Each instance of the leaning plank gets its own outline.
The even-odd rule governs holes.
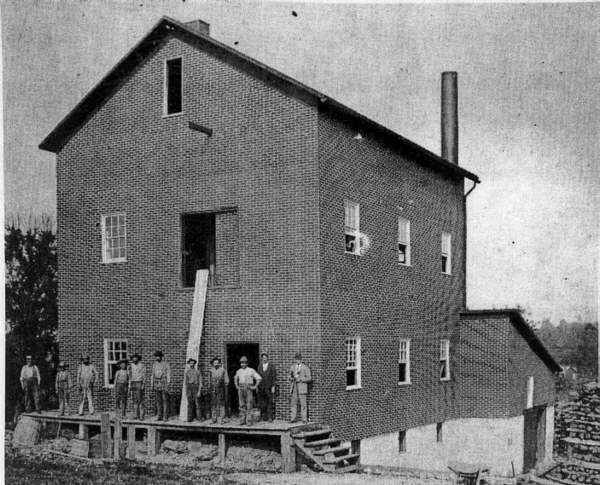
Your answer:
[[[111,457],[110,446],[110,417],[109,413],[101,413],[100,417],[101,419],[101,433],[100,437],[101,441],[101,457],[104,459]]]
[[[186,359],[192,358],[198,361],[202,331],[205,305],[209,271],[207,270],[198,270],[196,273],[195,287],[190,328],[187,346]],[[187,401],[185,379],[183,385],[181,402],[180,407],[180,420],[185,421],[187,418]]]
[[[114,426],[114,433],[113,442],[114,448],[113,455],[115,460],[119,460],[123,459],[121,447],[122,439],[122,420],[118,411],[115,415]]]

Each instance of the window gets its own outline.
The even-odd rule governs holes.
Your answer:
[[[404,339],[400,340],[399,347],[399,352],[398,365],[399,373],[398,384],[410,384],[410,340]]]
[[[195,287],[196,270],[209,269],[209,284],[213,284],[215,275],[216,257],[215,218],[215,213],[202,213],[200,214],[184,214],[182,217],[182,283],[184,287]]]
[[[440,443],[443,441],[443,434],[442,430],[443,424],[444,423],[440,422],[436,424],[436,440],[439,444]]]
[[[450,380],[450,368],[449,351],[450,341],[446,339],[440,341],[440,380]]]
[[[444,232],[442,235],[441,261],[442,269],[442,273],[451,274],[451,234]]]
[[[356,389],[361,387],[361,342],[359,337],[355,337],[346,339],[346,389]]]
[[[360,227],[359,204],[349,201],[345,201],[345,253],[360,254]]]
[[[176,114],[182,112],[182,58],[178,58],[174,59],[166,60],[165,85],[165,114]]]
[[[102,263],[126,262],[126,251],[127,247],[126,234],[126,218],[124,213],[101,215],[102,241]]]
[[[407,451],[406,434],[406,430],[400,430],[398,436],[399,453],[403,453]]]
[[[399,263],[405,265],[409,266],[411,264],[410,243],[410,221],[404,218],[400,217],[398,219],[398,259]]]
[[[533,375],[528,377],[527,386],[527,396],[526,409],[532,408],[533,407],[534,387],[534,379]]]
[[[118,362],[123,359],[128,359],[128,352],[127,354],[128,344],[127,340],[119,339],[104,339],[104,373],[105,387],[114,387],[114,378],[115,374],[118,369]]]

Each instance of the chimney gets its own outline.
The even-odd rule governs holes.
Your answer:
[[[210,24],[199,19],[192,21],[183,23],[185,26],[199,34],[207,36],[210,36]]]
[[[441,157],[453,163],[458,164],[458,121],[457,90],[457,72],[443,72],[441,79]]]

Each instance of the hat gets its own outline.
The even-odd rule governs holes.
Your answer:
[[[302,359],[302,356],[300,352],[297,352],[294,357],[295,359],[300,360]]]
[[[157,357],[163,357],[163,352],[159,350],[158,350],[154,352],[154,356]]]
[[[67,364],[66,363],[61,361],[60,363],[59,361],[58,367],[61,368],[61,367],[63,368],[67,367]]]
[[[26,355],[26,357],[24,358],[28,359],[32,359],[32,356],[30,355]]]
[[[128,360],[126,359],[122,359],[118,361],[117,364],[119,366],[123,363],[127,364],[128,362]]]
[[[242,362],[248,363],[248,361],[247,357],[243,356],[240,359],[240,363],[244,363]]]
[[[215,362],[215,361],[219,361],[217,362],[221,363],[221,359],[219,357],[215,357],[211,360],[211,364]]]
[[[131,359],[137,358],[138,360],[142,360],[142,358],[139,353],[134,353],[131,357]]]
[[[260,354],[262,358],[264,356],[269,357],[268,353],[267,352],[263,352]]]
[[[187,361],[187,362],[189,365],[192,361],[195,365],[197,362],[194,358],[189,358]]]

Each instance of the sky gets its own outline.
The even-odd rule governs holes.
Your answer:
[[[480,176],[482,183],[468,196],[468,224],[467,301],[469,308],[525,307],[531,319],[598,321],[600,166],[599,108],[600,90],[600,4],[492,4],[306,3],[170,0],[87,0],[6,0],[1,3],[3,62],[4,193],[6,218],[56,214],[55,155],[38,149],[37,145],[75,105],[164,14],[183,22],[200,18],[210,23],[212,37],[289,75],[364,114],[434,152],[440,152],[440,72],[448,70],[458,71],[459,103],[459,164]]]

